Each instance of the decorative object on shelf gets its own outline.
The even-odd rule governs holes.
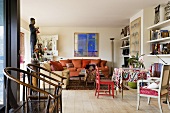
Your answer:
[[[164,17],[165,19],[165,10],[163,5],[157,5],[159,6],[155,7],[155,17],[154,24],[156,24],[165,20]]]
[[[165,18],[166,20],[170,19],[170,2],[169,0],[165,7]]]
[[[159,39],[162,38],[169,37],[169,31],[167,30],[151,30],[151,40]]]
[[[128,60],[129,67],[131,64],[133,67],[134,68],[145,68],[144,63],[143,65],[143,60],[144,59],[140,58],[146,54],[143,54],[139,56],[137,52],[136,56],[133,55],[131,56],[130,57]]]
[[[135,20],[131,22],[130,27],[131,28],[130,31],[130,55],[136,55],[138,52],[140,55],[140,47],[141,33],[141,17],[140,17]]]
[[[130,35],[130,31],[129,26],[126,26],[124,29],[124,36],[126,36]]]
[[[122,29],[120,37],[121,38],[125,37],[124,36],[124,29]]]
[[[129,55],[129,48],[125,49],[123,49],[122,54],[125,55]]]
[[[98,46],[99,48],[98,43],[98,33],[74,33],[74,56],[77,57],[98,57]]]

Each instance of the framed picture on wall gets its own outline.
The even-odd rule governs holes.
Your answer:
[[[74,33],[74,57],[98,57],[98,33]]]
[[[130,23],[130,54],[131,56],[134,55],[136,56],[137,52],[139,54],[142,54],[140,53],[141,51],[140,52],[141,47],[140,49],[141,43],[141,17],[140,17],[136,19]]]

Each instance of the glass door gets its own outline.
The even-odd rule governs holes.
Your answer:
[[[0,0],[0,104],[1,104],[5,103],[3,101],[3,89],[4,91],[3,84],[3,75],[4,61],[4,13],[3,15],[4,10],[4,6],[3,3],[4,5],[4,0]]]

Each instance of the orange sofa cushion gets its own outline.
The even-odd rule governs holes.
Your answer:
[[[81,58],[80,60],[72,60],[72,62],[75,68],[81,68],[82,64],[81,62]]]
[[[70,72],[75,71],[77,71],[77,69],[75,68],[68,68],[68,69]]]
[[[85,68],[87,64],[88,65],[91,61],[89,60],[82,60],[82,67]]]
[[[61,60],[59,61],[63,67],[66,67],[66,63],[71,63],[71,60]]]

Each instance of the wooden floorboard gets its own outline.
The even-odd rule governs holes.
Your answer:
[[[157,99],[151,99],[151,101],[150,105],[147,105],[147,98],[142,97],[140,105],[139,110],[136,110],[137,100],[136,90],[132,89],[128,90],[124,90],[124,96],[122,100],[121,93],[116,94],[114,99],[112,96],[101,96],[97,99],[94,95],[94,90],[63,90],[63,113],[159,113],[158,102],[157,104]],[[167,104],[163,104],[162,102],[163,113],[170,113],[170,111],[168,108]],[[162,101],[166,100],[164,99],[166,98],[162,98]]]

